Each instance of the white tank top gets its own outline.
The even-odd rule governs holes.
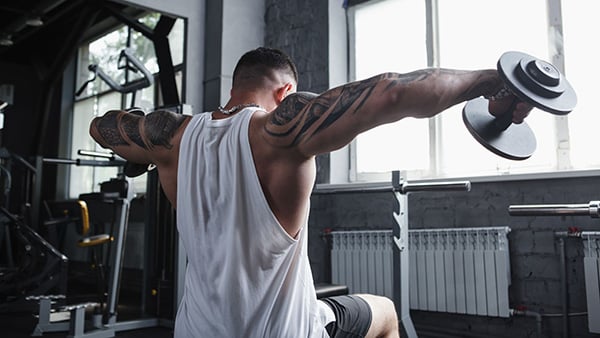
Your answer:
[[[185,289],[176,318],[175,337],[294,337],[328,337],[324,327],[333,318],[333,312],[316,298],[307,252],[307,219],[296,240],[286,233],[272,212],[263,193],[254,164],[248,137],[249,121],[256,108],[247,108],[226,119],[213,120],[210,112],[194,116],[186,128],[181,141],[178,169],[177,214],[177,226],[187,254],[188,262],[185,279]]]

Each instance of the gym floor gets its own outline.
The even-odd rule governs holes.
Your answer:
[[[22,311],[6,313],[0,313],[0,326],[3,337],[18,338],[29,338],[38,321],[32,311],[26,310],[27,311]],[[173,337],[173,328],[157,327],[127,331],[117,332],[115,336],[122,337],[127,337],[162,338]],[[68,332],[59,332],[57,333],[44,333],[43,337],[65,337]]]
[[[13,302],[9,304],[0,304],[5,306],[0,307],[0,336],[13,338],[30,337],[37,323],[38,302],[33,301],[25,302]],[[66,298],[61,305],[81,304],[95,301],[98,297],[95,291],[95,283],[86,282],[85,280],[94,281],[93,277],[83,274],[80,276],[74,273],[69,273],[69,291]],[[139,287],[125,285],[128,287],[122,288],[119,298],[119,304],[117,309],[118,315],[118,321],[125,321],[143,319],[144,316],[140,313],[140,300]],[[155,327],[141,329],[117,332],[115,336],[124,337],[165,338],[173,336],[173,329],[168,327]],[[42,337],[65,337],[69,333],[66,331],[54,333],[44,333]],[[87,327],[92,315],[94,308],[88,308],[86,315],[86,331],[93,329]],[[53,308],[59,307],[56,304]]]
[[[13,313],[8,313],[0,314],[0,325],[3,337],[18,338],[29,338],[36,324],[37,319],[29,312],[17,312]],[[169,328],[156,327],[158,328],[149,328],[129,331],[117,332],[116,337],[129,337],[160,338],[173,337],[173,330]],[[42,337],[65,337],[67,333],[65,332],[60,332],[56,333],[45,333]]]

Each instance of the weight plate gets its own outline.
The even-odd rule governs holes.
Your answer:
[[[499,73],[502,78],[511,91],[522,100],[542,110],[558,115],[565,115],[571,112],[577,104],[577,97],[575,91],[562,74],[552,65],[527,54],[519,52],[506,52],[500,58],[497,64]],[[559,81],[554,81],[556,77]]]
[[[488,100],[481,98],[478,98],[468,101],[462,111],[463,120],[468,130],[479,143],[489,150],[498,155],[513,160],[524,160],[530,157],[535,150],[537,145],[535,136],[533,132],[526,122],[519,124],[512,123],[507,129],[501,131],[494,125],[495,117],[488,110]]]

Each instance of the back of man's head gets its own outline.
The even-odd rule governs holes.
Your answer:
[[[238,62],[234,70],[233,77],[233,87],[240,89],[262,87],[266,86],[268,81],[278,81],[281,76],[288,77],[297,84],[298,78],[296,66],[290,57],[282,51],[274,48],[259,47],[244,54]]]

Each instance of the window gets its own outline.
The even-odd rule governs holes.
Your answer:
[[[571,84],[574,88],[578,96],[578,103],[576,108],[568,117],[569,130],[567,143],[564,147],[570,146],[570,156],[573,167],[585,169],[600,167],[600,159],[594,146],[598,140],[593,136],[597,135],[597,129],[600,124],[600,115],[597,111],[597,86],[596,82],[600,77],[600,69],[593,66],[595,57],[600,51],[596,38],[600,35],[600,25],[596,17],[600,11],[600,3],[596,0],[580,0],[578,1],[562,1],[563,34],[565,42],[565,72]]]
[[[367,78],[376,74],[388,71],[405,72],[426,67],[427,63],[426,45],[424,40],[425,32],[425,9],[423,1],[382,1],[360,8],[355,14],[356,33],[355,38],[355,78],[360,79]],[[429,157],[428,121],[413,119],[390,125],[383,126],[360,135],[356,144],[358,155],[356,161],[358,173],[388,171],[403,166],[404,170],[425,170],[430,166]],[[379,148],[382,144],[391,145],[392,149],[401,149],[395,145],[411,144],[411,147],[402,147],[402,156],[381,156],[381,151],[372,151]],[[378,36],[381,32],[385,32],[385,37],[372,38]],[[412,34],[402,34],[408,30]],[[410,157],[410,162],[405,160]]]
[[[565,74],[578,93],[579,103],[573,113],[564,118],[534,109],[526,121],[536,135],[537,149],[532,157],[523,161],[508,160],[491,153],[474,140],[465,127],[461,116],[464,103],[451,108],[434,118],[424,121],[403,121],[377,128],[357,137],[352,147],[356,177],[359,181],[388,180],[390,170],[407,170],[410,179],[449,177],[482,176],[596,168],[600,167],[600,159],[590,158],[593,150],[590,140],[591,128],[598,117],[593,117],[592,82],[600,71],[588,67],[590,55],[594,55],[595,43],[590,43],[600,29],[592,17],[600,7],[594,0],[564,4],[561,22],[560,0],[503,0],[502,4],[473,0],[433,1],[413,0],[384,0],[368,2],[352,9],[354,24],[353,50],[354,56],[354,79],[358,80],[386,71],[404,72],[426,67],[437,67],[463,69],[496,68],[496,62],[502,53],[511,50],[524,52],[546,60],[560,57],[563,42],[557,28],[562,23],[564,34]],[[393,154],[382,155],[383,149],[393,149]]]
[[[107,75],[121,85],[135,81],[141,77],[140,72],[135,72],[127,68],[119,69],[119,56],[122,50],[126,48],[132,49],[135,56],[151,73],[155,74],[159,71],[153,43],[140,33],[126,26],[120,26],[98,38],[83,44],[79,49],[78,57],[77,88],[81,87],[92,76],[87,66],[91,64],[98,65]],[[89,135],[89,123],[93,118],[113,109],[124,109],[135,106],[150,111],[161,104],[158,89],[158,79],[155,75],[154,85],[135,91],[135,98],[132,93],[122,94],[111,89],[103,80],[97,79],[87,84],[82,94],[77,97],[73,109],[71,137],[71,157],[76,158],[80,157],[77,153],[79,149],[106,152],[108,151],[100,147]],[[69,181],[69,198],[75,198],[80,194],[99,190],[99,184],[117,176],[119,168],[111,167],[79,166],[70,168]],[[169,36],[172,58],[176,68],[176,78],[178,89],[181,90],[181,64],[183,60],[184,31],[183,20],[177,19]],[[146,174],[130,180],[130,187],[134,193],[142,193],[146,190]],[[161,16],[157,13],[152,13],[140,18],[139,21],[151,28],[155,26]]]

